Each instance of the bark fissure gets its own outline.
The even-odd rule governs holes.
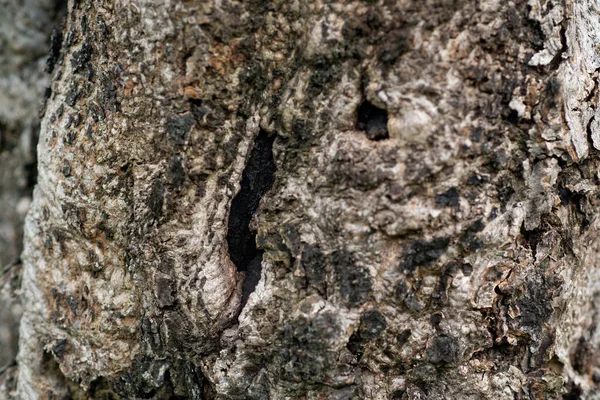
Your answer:
[[[260,279],[263,251],[256,246],[256,233],[250,226],[252,219],[257,211],[262,198],[271,187],[274,181],[275,165],[273,158],[272,149],[275,136],[269,136],[267,132],[261,130],[255,141],[249,158],[243,173],[239,191],[232,201],[229,217],[227,239],[230,258],[240,272],[244,272],[245,276],[242,288],[242,306],[244,306],[249,296],[254,290]]]

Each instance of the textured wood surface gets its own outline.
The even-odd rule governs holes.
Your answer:
[[[68,16],[53,58],[52,93],[45,106],[38,148],[38,182],[26,224],[22,293],[24,305],[18,362],[17,398],[94,398],[291,399],[495,399],[595,398],[598,380],[598,178],[600,134],[597,118],[600,19],[595,1],[496,1],[492,0],[364,1],[100,1],[69,1]]]

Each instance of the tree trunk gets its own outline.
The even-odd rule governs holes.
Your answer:
[[[595,399],[600,376],[597,359],[599,295],[598,236],[600,120],[597,116],[600,27],[597,5],[591,0],[562,0],[292,1],[71,1],[62,34],[49,58],[55,67],[38,143],[38,181],[26,222],[17,387],[16,398],[365,399]]]

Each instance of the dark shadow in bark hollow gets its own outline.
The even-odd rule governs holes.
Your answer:
[[[389,134],[387,129],[388,115],[387,111],[375,106],[368,101],[364,101],[359,107],[357,111],[357,122],[356,126],[358,130],[365,131],[368,139],[375,141],[377,141],[389,138]]]
[[[249,225],[258,208],[261,199],[273,184],[276,167],[273,158],[272,149],[275,136],[269,137],[268,133],[261,130],[255,141],[249,158],[242,176],[241,187],[239,192],[232,201],[228,223],[228,230],[227,239],[230,259],[236,266],[239,271],[243,271],[245,275],[242,290],[242,307],[246,304],[248,297],[254,290],[260,278],[263,251],[256,248],[256,232],[251,231]]]

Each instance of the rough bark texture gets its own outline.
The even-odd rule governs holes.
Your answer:
[[[598,211],[600,128],[596,114],[600,32],[597,4],[591,0],[283,1],[70,1],[63,35],[50,58],[56,63],[38,144],[38,183],[26,225],[22,291],[25,311],[21,324],[17,398],[47,398],[336,399],[496,399],[595,398],[600,375],[598,364]]]

